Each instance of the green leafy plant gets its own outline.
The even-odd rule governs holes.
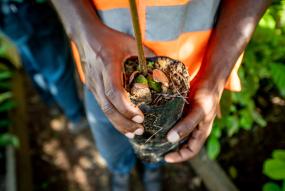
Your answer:
[[[285,0],[274,1],[271,7],[267,11],[261,20],[255,32],[253,37],[246,50],[243,63],[239,70],[239,75],[242,85],[242,92],[233,92],[225,91],[221,100],[222,119],[216,119],[213,128],[213,130],[207,142],[206,146],[208,154],[211,159],[215,159],[218,155],[220,151],[220,140],[226,136],[229,137],[237,133],[242,129],[249,130],[254,126],[265,127],[267,123],[260,113],[255,101],[258,90],[265,89],[268,93],[272,90],[277,90],[281,97],[285,98],[285,26]],[[260,83],[264,80],[267,82],[265,87]]]
[[[0,66],[0,147],[10,145],[15,147],[19,147],[19,141],[15,135],[9,133],[9,128],[13,122],[9,118],[9,112],[14,109],[16,105],[13,99],[13,95],[11,91],[12,87],[11,86],[11,82],[13,75],[12,68],[20,68],[20,62],[19,57],[14,55],[17,55],[17,51],[10,41],[0,33],[0,59],[1,57]],[[13,65],[9,64],[13,62]]]
[[[8,133],[4,133],[6,134],[1,134],[0,137],[0,146],[5,146],[10,145],[15,147],[19,147],[20,144],[18,139],[15,135]]]
[[[7,132],[9,127],[12,123],[9,118],[8,113],[10,111],[15,107],[15,103],[13,100],[13,96],[11,90],[11,86],[5,86],[7,87],[2,86],[0,89],[0,111],[1,115],[0,120],[0,146],[12,145],[13,146],[17,147],[19,146],[19,142],[17,138],[14,135]],[[0,84],[4,84],[10,81],[12,77],[12,72],[11,74],[10,69],[3,64],[0,64]]]
[[[263,172],[266,176],[275,181],[276,182],[270,181],[263,185],[263,191],[285,191],[285,150],[274,150],[272,154],[272,158],[266,160],[263,165]]]

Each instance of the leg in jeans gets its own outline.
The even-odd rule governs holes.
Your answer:
[[[136,162],[136,157],[132,147],[128,139],[122,134],[114,128],[108,119],[102,111],[96,100],[91,92],[85,88],[85,106],[86,110],[87,118],[89,122],[96,145],[102,157],[106,160],[108,168],[112,173],[123,174],[129,174],[133,168]]]
[[[30,24],[23,22],[19,10],[13,12],[10,8],[11,6],[15,8],[13,4],[8,3],[0,2],[0,31],[10,38],[17,47],[21,57],[22,63],[24,66],[25,70],[31,78],[33,85],[36,89],[39,94],[46,104],[51,105],[55,103],[49,91],[46,83],[42,76],[38,73],[37,68],[37,64],[28,46],[28,41],[32,33],[32,27]],[[26,5],[22,5],[22,7]]]
[[[83,116],[83,109],[82,104],[78,96],[74,76],[74,68],[71,53],[69,48],[69,44],[55,13],[50,6],[46,3],[41,4],[21,3],[20,4],[14,3],[17,8],[14,12],[4,15],[3,30],[17,45],[23,59],[25,68],[32,79],[45,97],[51,96],[61,108],[69,119],[73,122],[78,122]]]
[[[85,88],[85,106],[86,110],[87,118],[89,122],[96,145],[102,157],[106,160],[108,169],[110,170],[113,175],[112,178],[112,191],[121,190],[129,190],[129,175],[135,165],[136,161],[136,156],[132,147],[128,139],[122,134],[114,128],[108,119],[102,111],[96,100],[91,92]],[[162,163],[143,163],[143,170],[142,177],[145,187],[146,191],[157,191],[161,190],[161,186],[160,182],[161,178],[159,169]]]

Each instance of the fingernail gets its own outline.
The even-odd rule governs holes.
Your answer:
[[[129,133],[125,133],[125,136],[129,138],[129,139],[133,139],[135,135],[134,133],[128,132]]]
[[[144,117],[139,115],[137,115],[133,117],[132,120],[133,121],[137,123],[142,123],[144,121]]]
[[[172,143],[174,143],[178,142],[180,138],[177,132],[175,131],[171,131],[167,136],[168,141]]]
[[[173,159],[169,157],[165,157],[164,160],[169,163],[173,163],[175,161]]]
[[[140,129],[136,129],[134,133],[137,135],[142,135],[144,133],[144,129],[142,128],[138,128]]]

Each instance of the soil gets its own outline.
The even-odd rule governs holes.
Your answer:
[[[104,161],[98,153],[92,139],[89,129],[77,135],[70,134],[66,127],[66,119],[60,114],[55,114],[43,104],[31,86],[30,82],[27,80],[26,84],[27,90],[27,98],[29,122],[28,124],[29,130],[30,145],[32,153],[32,166],[34,190],[37,191],[51,190],[56,191],[92,191],[96,190],[101,191],[109,190],[109,173],[106,168]],[[195,174],[188,163],[183,163],[175,165],[166,165],[163,170],[164,177],[163,180],[164,191],[207,191],[200,177]],[[139,180],[136,172],[134,170],[131,185],[133,191],[142,191],[143,187]]]
[[[157,162],[162,160],[164,155],[174,149],[177,148],[178,144],[173,144],[167,141],[166,136],[168,132],[180,118],[183,112],[184,106],[187,101],[186,99],[189,91],[190,79],[187,68],[180,62],[167,57],[155,57],[147,58],[146,60],[148,68],[147,74],[142,75],[138,72],[139,68],[138,60],[136,57],[132,57],[125,61],[124,74],[124,86],[129,93],[131,99],[134,104],[138,105],[144,114],[145,118],[143,124],[145,131],[143,135],[137,136],[131,141],[138,156],[143,160],[149,162]],[[138,78],[140,78],[140,82],[138,82]]]
[[[285,149],[285,130],[284,132],[285,122],[284,114],[285,112],[285,101],[277,97],[275,92],[264,92],[260,91],[255,99],[257,105],[268,122],[267,126],[263,128],[255,126],[252,131],[243,131],[231,138],[223,140],[221,154],[218,159],[218,162],[223,166],[224,170],[228,172],[229,176],[234,175],[232,178],[234,182],[241,191],[258,191],[262,190],[262,186],[269,180],[262,172],[263,163],[266,159],[270,158],[273,150],[276,149]],[[235,168],[236,173],[231,172]]]

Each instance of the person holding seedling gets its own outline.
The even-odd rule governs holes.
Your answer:
[[[210,133],[222,93],[225,88],[235,91],[240,90],[240,84],[236,73],[241,60],[241,56],[260,18],[271,1],[267,0],[248,1],[244,0],[235,1],[231,0],[137,0],[118,0],[114,1],[98,0],[80,0],[76,1],[68,0],[52,0],[71,40],[81,79],[86,85],[86,110],[98,150],[105,159],[112,174],[112,190],[129,190],[129,175],[135,164],[137,158],[135,152],[143,161],[144,170],[142,174],[145,190],[161,190],[159,171],[161,157],[167,162],[173,163],[189,160],[197,154]],[[181,112],[184,107],[184,113],[181,118]]]

